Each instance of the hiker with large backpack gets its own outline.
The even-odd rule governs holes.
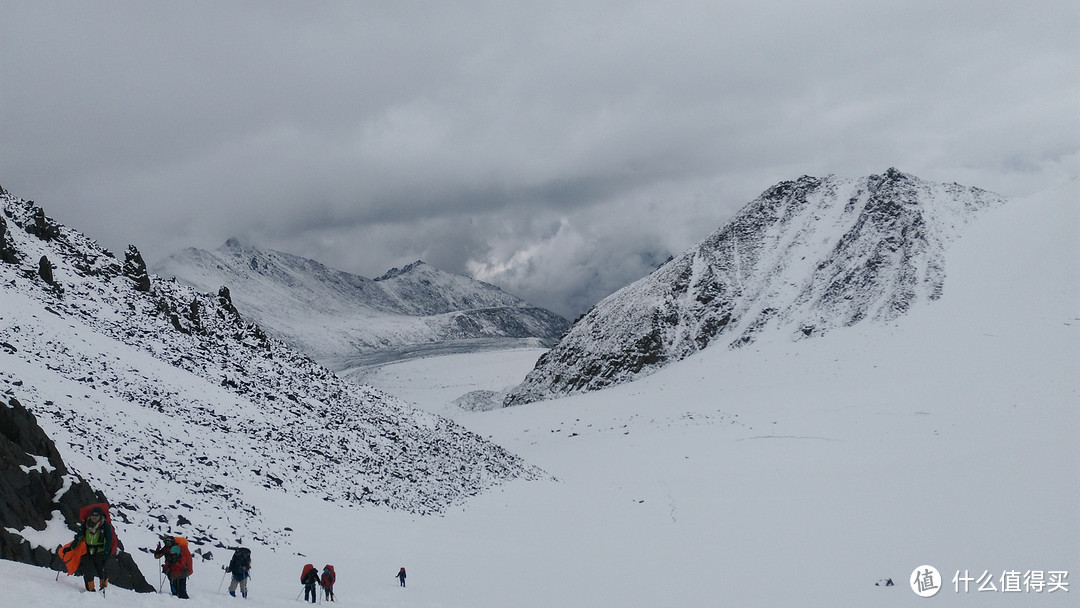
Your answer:
[[[232,577],[229,588],[229,595],[235,598],[238,585],[243,598],[247,598],[248,592],[248,580],[250,576],[251,556],[250,549],[241,547],[235,550],[229,565],[226,569],[226,572],[231,573]]]
[[[336,581],[336,574],[333,565],[325,565],[320,578],[320,582],[325,594],[324,599],[327,601],[334,601],[334,597],[333,586]]]
[[[181,599],[189,599],[186,588],[187,579],[193,572],[193,562],[186,538],[182,537],[162,536],[163,544],[159,544],[154,550],[154,557],[159,559],[164,556],[165,562],[162,568],[163,572],[169,580],[171,594]]]
[[[304,598],[306,602],[310,598],[310,603],[316,603],[318,598],[316,586],[319,581],[319,571],[311,564],[306,564],[303,568],[300,581],[304,586]]]
[[[86,591],[96,591],[94,580],[95,576],[99,579],[102,592],[107,588],[108,581],[106,570],[106,562],[116,550],[116,537],[113,528],[105,511],[107,505],[99,504],[90,506],[89,512],[83,519],[79,530],[72,542],[61,549],[62,558],[68,553],[75,554],[82,553],[80,563],[75,567],[82,569]]]

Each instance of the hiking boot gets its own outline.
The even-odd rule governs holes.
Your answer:
[[[103,592],[108,585],[108,580],[107,578],[103,578],[101,579],[100,580],[100,587]]]
[[[93,580],[89,581],[85,581],[85,587],[86,591],[91,592],[95,592],[95,586]]]
[[[232,597],[236,597],[236,595],[235,591],[229,591],[229,595]]]

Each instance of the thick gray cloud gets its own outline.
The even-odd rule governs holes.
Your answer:
[[[628,2],[579,0],[575,2],[6,2],[0,16],[0,185],[43,204],[50,215],[93,236],[115,252],[132,242],[152,261],[188,245],[213,249],[234,235],[371,277],[416,259],[491,282],[572,318],[606,294],[641,276],[718,227],[738,208],[775,182],[805,174],[861,176],[894,166],[928,179],[963,182],[1017,197],[1052,186],[1080,173],[1080,6],[1073,0],[1022,3],[999,1]]]

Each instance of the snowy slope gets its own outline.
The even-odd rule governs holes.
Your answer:
[[[915,302],[907,314],[884,323],[855,325],[809,341],[765,334],[745,348],[704,350],[636,382],[555,400],[484,413],[457,411],[457,421],[543,466],[555,479],[512,481],[432,518],[380,509],[359,509],[317,498],[251,488],[246,494],[260,509],[265,527],[292,530],[284,550],[255,552],[250,606],[296,606],[299,569],[306,562],[337,565],[339,606],[472,608],[793,606],[1074,607],[1080,559],[1080,443],[1080,187],[1074,183],[1042,196],[1011,202],[976,219],[945,256],[949,279],[937,302]],[[424,409],[443,410],[461,393],[498,389],[528,369],[532,351],[494,358],[484,352],[384,366],[372,379],[400,389]],[[0,562],[5,601],[17,606],[79,605],[100,599],[77,594],[77,583],[44,570]],[[190,607],[239,602],[222,595],[221,558],[196,564]],[[1067,570],[1069,590],[1000,592],[1000,576]],[[907,585],[907,577],[921,564],[932,564],[946,576],[939,597],[921,600]],[[106,601],[122,608],[174,605],[172,598],[115,592]],[[967,571],[973,578],[988,574],[998,591],[954,590],[952,576]],[[392,576],[403,564],[411,574],[404,590]],[[146,572],[153,572],[154,560],[139,554]],[[890,577],[896,587],[875,586]]]
[[[1076,184],[986,212],[946,254],[949,282],[937,302],[915,302],[907,314],[884,323],[855,325],[814,340],[791,341],[782,335],[766,336],[742,349],[707,349],[638,381],[595,392],[486,413],[458,413],[459,421],[521,454],[560,479],[556,485],[513,486],[479,501],[441,527],[444,535],[487,524],[489,532],[464,564],[485,563],[484,583],[471,580],[468,566],[443,575],[452,557],[443,554],[426,560],[459,606],[910,606],[927,601],[949,606],[1074,606],[1076,591],[1001,593],[1001,577],[1007,572],[1078,572],[1080,511],[1080,272],[1080,187]],[[923,601],[907,585],[908,576],[921,564],[935,565],[946,577],[940,597]],[[441,410],[452,397],[431,361],[393,366],[405,376],[410,369],[432,379],[428,408]],[[954,591],[952,576],[966,570],[975,578],[987,571],[999,591]],[[497,389],[505,378],[458,390]],[[897,587],[874,586],[891,577]],[[414,385],[413,399],[425,399]],[[416,552],[432,550],[418,542]]]
[[[142,292],[117,260],[80,234],[50,220],[39,207],[3,192],[3,245],[17,260],[0,263],[0,389],[14,396],[37,416],[70,465],[119,507],[117,516],[141,530],[167,531],[182,516],[196,523],[183,530],[201,545],[235,542],[240,537],[273,547],[287,541],[289,531],[267,526],[259,503],[263,494],[309,495],[333,504],[378,505],[415,513],[439,512],[462,500],[518,476],[537,477],[540,473],[514,456],[462,428],[369,387],[345,383],[330,372],[241,320],[223,295],[211,296],[178,284],[155,279]],[[52,266],[52,286],[44,280],[41,268]]]
[[[170,276],[204,291],[216,291],[222,284],[229,287],[233,300],[243,316],[335,371],[340,371],[452,349],[502,348],[553,342],[570,325],[554,313],[531,305],[487,283],[447,273],[419,261],[373,279],[335,270],[312,260],[253,246],[232,238],[216,251],[188,249],[171,256],[152,269],[157,275]]]
[[[598,389],[633,379],[710,346],[741,347],[754,342],[763,333],[775,333],[795,340],[818,335],[865,320],[880,322],[893,320],[917,303],[939,299],[945,283],[944,249],[979,211],[1003,203],[1002,197],[974,188],[932,183],[893,170],[860,179],[806,177],[774,186],[744,208],[728,224],[651,274],[602,300],[569,330],[507,399],[507,404],[525,403],[554,396]]]

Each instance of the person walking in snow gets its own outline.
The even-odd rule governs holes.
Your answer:
[[[180,542],[187,542],[183,537],[161,536],[163,544],[159,543],[153,554],[156,559],[165,559],[162,571],[170,583],[170,591],[172,595],[182,599],[189,599],[186,589],[187,578],[192,574],[192,566],[190,560],[190,553],[185,554],[185,549],[181,548]]]
[[[229,590],[230,596],[235,597],[237,587],[239,586],[243,598],[247,598],[248,592],[248,580],[250,576],[250,570],[251,562],[250,549],[241,547],[235,550],[229,565],[225,571],[232,574]]]
[[[324,599],[327,601],[334,601],[334,597],[333,586],[336,581],[336,574],[332,565],[325,565],[320,578],[320,584],[324,591]]]
[[[315,567],[309,564],[305,566],[300,580],[304,587],[304,597],[306,602],[310,599],[310,603],[316,603],[318,598],[316,586],[319,581],[319,572]]]
[[[95,506],[82,524],[68,550],[74,549],[80,542],[85,543],[86,552],[80,566],[83,570],[84,582],[87,591],[95,592],[94,576],[100,580],[100,587],[103,592],[108,584],[106,572],[106,562],[112,554],[115,542],[115,536],[112,526],[107,520],[102,509]]]
[[[191,573],[188,569],[182,557],[182,552],[179,545],[173,544],[164,555],[165,559],[163,570],[170,582],[171,594],[181,599],[189,599],[186,589],[187,578]]]
[[[401,588],[406,586],[405,580],[406,582],[406,571],[405,567],[401,567],[399,571],[396,575],[400,582]]]

